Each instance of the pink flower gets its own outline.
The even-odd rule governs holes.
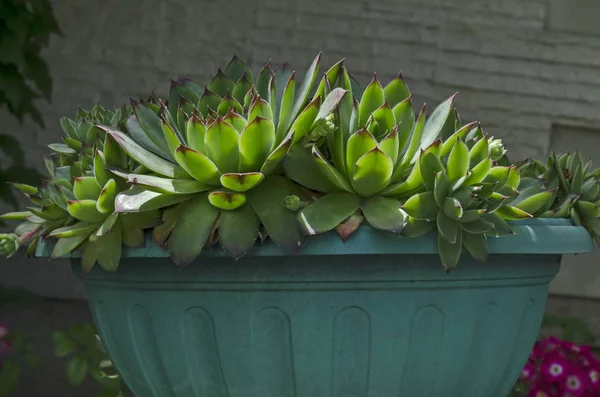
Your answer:
[[[588,380],[587,383],[592,390],[595,391],[600,391],[600,372],[594,369],[590,369],[587,373]]]
[[[521,373],[521,379],[524,380],[530,380],[533,376],[535,373],[535,366],[532,362],[528,362],[523,369]]]
[[[527,396],[530,397],[552,397],[551,391],[550,390],[547,386],[543,385],[536,385],[530,389]]]
[[[544,359],[541,367],[541,371],[543,378],[552,383],[560,382],[566,378],[568,372],[569,362],[565,358],[558,355],[553,353]]]
[[[576,397],[582,396],[585,391],[586,378],[585,374],[575,373],[570,373],[566,378],[562,386],[563,396],[565,391],[567,396],[571,396]]]

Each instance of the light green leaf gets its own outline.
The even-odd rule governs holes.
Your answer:
[[[600,208],[595,204],[590,202],[584,201],[579,201],[575,204],[578,210],[584,218],[589,219],[596,218],[600,217]],[[532,213],[536,211],[530,212],[532,211],[526,211]],[[521,209],[525,209],[520,207]]]
[[[76,200],[74,201],[68,201],[68,211],[70,215],[76,219],[86,222],[94,223],[97,222],[101,222],[105,217],[105,215],[99,212],[96,207],[96,200]]]
[[[280,176],[272,176],[267,178],[256,187],[247,193],[247,197],[250,204],[258,216],[266,231],[269,236],[276,244],[293,251],[297,251],[302,244],[303,236],[297,221],[296,213],[285,208],[283,204],[285,197],[290,196],[295,196],[302,197],[298,186],[288,179]]]
[[[73,192],[78,200],[89,199],[97,199],[100,193],[101,189],[94,177],[74,177],[73,188]]]
[[[87,374],[88,368],[88,363],[84,356],[76,355],[69,359],[67,366],[67,380],[71,386],[76,386],[81,384],[85,378]]]
[[[220,212],[217,208],[210,204],[206,194],[201,194],[183,204],[179,212],[179,217],[173,228],[169,242],[169,250],[173,259],[178,266],[183,266],[188,264],[198,256],[205,245],[212,230],[215,222]]]
[[[93,174],[96,181],[99,186],[103,186],[111,179],[111,175],[107,169],[105,160],[104,155],[101,151],[96,150],[94,154],[93,167]]]
[[[176,151],[174,156],[179,165],[190,175],[196,180],[204,184],[215,185],[219,184],[220,173],[216,165],[207,157],[205,155],[190,148],[182,145]]]
[[[510,206],[505,206],[494,211],[504,219],[511,220],[516,220],[520,219],[531,218],[532,215],[516,207]]]
[[[219,68],[215,76],[210,82],[207,88],[214,93],[222,98],[229,92],[233,90],[235,84],[233,80],[223,73],[224,72]]]
[[[170,152],[164,138],[160,118],[153,110],[144,105],[137,102],[132,102],[133,111],[139,124],[143,130],[145,137],[151,141],[154,147],[158,148],[160,152],[157,154],[166,154]],[[135,129],[132,137],[138,137],[142,135]],[[107,132],[109,130],[104,127],[99,127]],[[145,139],[140,142],[140,144],[145,143]]]
[[[281,163],[284,159],[290,148],[294,138],[294,134],[295,133],[291,132],[269,155],[264,163],[260,169],[260,173],[267,176],[275,172],[278,168]]]
[[[397,184],[390,185],[380,193],[382,195],[401,199],[406,197],[409,195],[420,192],[425,190],[424,184],[420,172],[420,167],[414,166],[405,181]]]
[[[118,193],[118,186],[115,180],[111,178],[106,184],[103,188],[100,194],[96,203],[96,209],[100,212],[104,214],[112,213],[114,210],[114,205],[115,199]]]
[[[244,192],[250,190],[263,181],[264,175],[258,172],[253,172],[249,173],[235,173],[223,174],[220,179],[221,184],[226,188],[238,192]]]
[[[239,114],[232,111],[228,111],[230,112],[224,117],[224,121],[231,125],[240,133],[245,129],[248,124],[245,118],[244,118]]]
[[[400,153],[403,153],[409,139],[414,126],[415,120],[415,114],[412,105],[410,96],[393,107],[392,111],[394,115],[399,127],[398,131],[399,141],[399,147]]]
[[[294,131],[294,144],[300,141],[303,137],[307,135],[311,128],[316,118],[319,111],[321,102],[320,98],[315,98],[312,102],[308,104],[306,108],[302,110],[300,114],[293,123],[290,131]]]
[[[380,137],[384,135],[393,129],[396,125],[396,120],[391,108],[387,103],[385,103],[373,112],[373,118],[377,123],[378,127],[378,131],[373,135]]]
[[[253,75],[248,71],[243,74],[237,81],[232,92],[232,96],[241,104],[243,104],[246,95],[252,88],[252,83],[251,79]]]
[[[259,170],[266,160],[274,145],[276,136],[274,124],[271,120],[261,117],[257,117],[245,128],[240,137],[239,147],[240,157],[240,171],[247,172]]]
[[[458,140],[462,140],[466,142],[465,136],[472,128],[478,122],[472,122],[460,128],[444,141],[440,149],[439,156],[442,158],[448,155]],[[473,162],[470,164],[478,164]]]
[[[231,111],[238,113],[243,113],[243,109],[241,105],[229,92],[222,100],[217,109],[217,113],[223,117]]]
[[[221,101],[221,97],[213,92],[209,89],[205,89],[200,99],[198,106],[198,111],[203,117],[207,117],[210,111],[211,110],[216,111]]]
[[[434,153],[430,152],[425,152],[421,154],[419,161],[420,172],[425,186],[429,191],[433,191],[436,177],[436,174],[442,172],[444,168],[440,160]]]
[[[439,210],[439,208],[435,200],[434,194],[431,192],[426,192],[413,195],[406,201],[402,207],[402,209],[412,217],[418,219],[435,219]]]
[[[119,218],[119,214],[118,213],[114,213],[109,215],[108,215],[98,230],[96,234],[98,236],[102,236],[110,233],[115,223]]]
[[[554,192],[550,191],[545,191],[533,195],[517,203],[513,202],[513,206],[529,214],[533,214],[545,205],[552,199],[554,198]]]
[[[425,124],[425,107],[423,107],[418,115],[417,120],[413,127],[410,142],[399,167],[396,168],[393,179],[395,181],[402,175],[403,171],[407,169],[409,165],[415,163],[418,157],[418,151],[421,146],[421,142]],[[422,147],[426,148],[430,145]]]
[[[446,176],[445,172],[441,171],[435,175],[434,190],[435,200],[438,206],[442,207],[449,193],[451,185]]]
[[[361,209],[365,217],[371,226],[377,229],[388,231],[399,234],[408,222],[408,216],[401,208],[401,203],[396,200],[384,197],[377,196],[375,197],[371,197],[362,204]]]
[[[221,119],[217,119],[213,124],[208,127],[205,137],[205,148],[208,156],[218,168],[221,173],[237,172],[239,164],[239,144],[240,136],[235,128]]]
[[[94,230],[98,228],[98,224],[91,224],[84,222],[79,222],[71,226],[67,226],[56,229],[49,233],[49,236],[56,237],[61,239],[66,238],[70,238],[80,236],[89,236]]]
[[[298,215],[298,219],[301,227],[304,232],[309,235],[324,233],[333,229],[353,214],[359,209],[361,200],[359,196],[351,193],[339,192],[334,192],[328,194],[302,210]]]
[[[486,209],[477,209],[473,210],[469,210],[463,211],[463,213],[459,220],[461,222],[471,222],[479,219],[486,213]]]
[[[315,119],[313,123],[313,127],[319,122],[327,118],[337,108],[339,104],[346,95],[349,92],[339,87],[331,91],[327,96],[323,102]]]
[[[293,117],[298,115],[305,105],[309,97],[310,93],[319,73],[321,54],[319,53],[315,58],[310,66],[307,71],[299,90],[292,112]]]
[[[453,220],[457,220],[461,218],[463,214],[463,209],[461,204],[456,198],[446,197],[444,201],[443,207],[443,211],[445,215],[449,218]]]
[[[380,142],[378,146],[380,150],[384,152],[392,161],[395,166],[398,160],[399,152],[399,147],[398,128],[396,127]]]
[[[163,121],[162,124],[163,135],[169,149],[169,152],[173,157],[176,150],[179,146],[183,144],[183,143],[179,138],[172,128],[167,122]]]
[[[254,246],[258,233],[260,225],[260,221],[250,205],[246,204],[239,208],[231,211],[223,211],[219,218],[219,225],[218,230],[220,243],[224,250],[230,254],[234,259],[238,259],[250,251]]]
[[[370,117],[373,112],[385,103],[385,94],[383,88],[375,76],[374,76],[371,82],[366,87],[359,104],[358,110],[359,114],[359,126],[365,126],[369,117]]]
[[[210,203],[217,208],[224,210],[232,210],[236,209],[240,207],[246,203],[246,198],[245,194],[236,192],[214,191],[209,194],[208,199]]]
[[[446,168],[446,172],[449,182],[452,184],[456,182],[462,178],[466,176],[469,168],[469,162],[468,149],[465,143],[460,140],[458,140],[451,151],[449,156],[448,161]]]
[[[492,166],[492,161],[490,157],[485,158],[478,164],[472,169],[471,174],[467,178],[464,183],[464,185],[469,186],[480,183],[484,180]]]
[[[246,64],[235,55],[234,55],[229,63],[226,68],[224,73],[233,81],[237,81],[241,79],[245,76],[251,83],[253,80],[252,74]]]
[[[397,104],[411,96],[410,90],[404,81],[401,72],[398,76],[388,83],[384,89],[385,98],[388,104],[392,107],[396,106]]]
[[[261,117],[273,121],[274,117],[273,116],[273,111],[270,104],[266,101],[260,97],[255,97],[250,106],[249,114],[248,118],[248,122],[252,122],[256,117]]]
[[[350,136],[347,142],[346,155],[346,174],[350,178],[352,178],[354,174],[354,169],[359,158],[368,152],[376,148],[378,145],[377,141],[369,131],[363,128]]]
[[[481,139],[479,139],[471,149],[469,153],[470,164],[478,164],[485,159],[489,157],[490,153],[489,152],[489,142],[487,136],[485,136]]]
[[[379,148],[375,148],[362,156],[356,163],[353,174],[352,185],[357,193],[364,197],[369,197],[381,191],[389,184],[393,170],[393,161],[383,152]]]
[[[295,80],[295,72],[292,72],[286,84],[283,92],[278,121],[276,132],[277,141],[279,142],[286,136],[292,121],[294,106],[295,89],[296,85]]]
[[[77,150],[73,149],[67,145],[66,144],[58,143],[55,143],[47,145],[51,150],[60,154],[71,155],[75,155],[79,153]]]
[[[435,225],[434,221],[428,220],[423,220],[414,218],[409,216],[408,221],[406,225],[402,230],[401,235],[405,237],[414,238],[418,237],[432,230]]]

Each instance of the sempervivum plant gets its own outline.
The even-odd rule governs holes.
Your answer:
[[[41,188],[23,185],[14,185],[20,190],[26,193],[34,205],[24,212],[4,214],[2,219],[17,219],[25,221],[16,229],[15,234],[3,239],[3,248],[14,248],[23,243],[30,242],[29,253],[33,252],[41,238],[58,238],[52,254],[53,258],[63,256],[78,248],[83,248],[82,265],[88,272],[97,261],[106,269],[114,271],[118,266],[122,245],[137,247],[144,243],[143,229],[157,225],[160,220],[158,210],[124,216],[114,212],[115,195],[129,187],[122,178],[109,172],[109,167],[117,167],[122,170],[131,169],[137,165],[123,152],[110,135],[106,135],[95,126],[101,123],[117,128],[125,122],[128,112],[126,107],[112,112],[97,105],[91,113],[80,111],[74,120],[63,118],[61,122],[65,133],[64,143],[48,145],[54,152],[46,162],[50,178]]]
[[[600,183],[600,171],[592,169],[591,160],[584,162],[579,152],[560,154],[551,153],[545,165],[535,160],[529,160],[523,163],[520,168],[522,179],[520,188],[524,194],[538,191],[542,189],[551,189],[553,193],[539,210],[532,214],[538,217],[570,218],[575,225],[582,225],[586,227],[595,239],[597,244],[600,242]]]
[[[301,205],[292,196],[285,202],[289,209],[301,209],[297,217],[305,233],[311,235],[336,229],[344,239],[358,228],[364,218],[373,227],[411,237],[415,237],[437,228],[439,250],[443,265],[448,269],[455,267],[464,246],[476,259],[484,260],[487,256],[485,235],[499,236],[511,232],[505,220],[530,216],[524,209],[506,205],[518,195],[519,174],[516,167],[502,166],[497,162],[504,159],[505,150],[500,141],[486,137],[476,122],[461,126],[453,105],[454,96],[442,103],[426,121],[424,108],[415,119],[410,92],[400,75],[383,88],[375,76],[359,99],[347,72],[342,65],[334,82],[351,93],[342,97],[325,139],[292,148],[284,163],[286,174],[300,184],[320,193],[314,202]]]
[[[297,250],[303,238],[294,219],[280,204],[285,196],[299,193],[299,189],[290,181],[280,176],[280,164],[292,144],[314,134],[314,130],[323,129],[340,96],[333,94],[325,98],[325,82],[321,83],[311,99],[311,94],[319,71],[320,55],[309,68],[301,85],[296,89],[295,73],[280,72],[284,77],[274,74],[269,65],[265,66],[256,79],[244,63],[237,58],[233,59],[224,71],[219,70],[207,87],[203,88],[187,79],[172,83],[168,104],[153,104],[133,103],[135,117],[127,122],[128,134],[111,128],[105,130],[130,156],[146,168],[145,173],[128,173],[127,180],[137,188],[121,193],[116,200],[117,212],[137,212],[147,207],[147,200],[163,197],[166,207],[178,199],[183,202],[165,212],[164,224],[154,236],[159,245],[167,244],[175,262],[180,265],[187,264],[199,254],[204,246],[217,238],[224,249],[237,259],[253,247],[261,226],[276,243]],[[277,80],[286,84],[278,88]]]

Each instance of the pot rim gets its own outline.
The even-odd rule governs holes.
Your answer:
[[[364,255],[438,254],[437,237],[435,230],[417,238],[400,237],[392,233],[375,229],[367,225],[363,225],[344,242],[334,231],[309,237],[298,252],[291,252],[277,245],[270,240],[263,244],[255,246],[246,256],[299,256]],[[543,218],[545,219],[529,219],[509,222],[514,234],[500,237],[487,237],[489,254],[569,254],[593,252],[595,247],[592,237],[583,226],[574,226],[569,219]],[[168,249],[157,246],[151,238],[151,233],[146,233],[145,247],[135,248],[123,247],[122,258],[163,258],[170,257]],[[227,253],[219,247],[203,249],[199,257],[228,257]],[[36,251],[36,257],[50,257],[53,243],[41,242]],[[78,251],[65,256],[67,258],[80,258],[82,252]]]

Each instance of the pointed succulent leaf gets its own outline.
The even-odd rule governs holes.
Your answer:
[[[404,81],[401,72],[398,76],[388,83],[384,89],[385,98],[388,103],[392,107],[404,100],[410,97],[410,91],[408,87]]]
[[[266,66],[262,68],[257,78],[256,83],[256,87],[257,93],[261,96],[266,98],[268,96],[269,86],[269,82],[272,76],[273,76],[273,72],[271,68],[270,61]],[[286,77],[286,81],[287,79],[289,77]],[[291,75],[291,70],[290,73]]]
[[[258,170],[264,163],[271,151],[275,141],[275,127],[271,120],[261,117],[257,117],[245,128],[240,137],[239,147],[240,157],[240,171],[247,172]]]
[[[413,195],[405,202],[402,208],[407,214],[416,219],[435,219],[439,210],[439,208],[435,200],[434,194],[431,192],[426,192]]]
[[[134,185],[142,186],[150,190],[161,193],[176,194],[191,194],[206,191],[212,188],[210,185],[200,182],[194,179],[179,179],[163,178],[149,175],[135,174],[128,174],[128,182]]]
[[[76,224],[55,229],[49,233],[49,236],[59,238],[59,239],[66,238],[70,238],[80,236],[89,236],[94,230],[98,228],[98,224],[90,224],[86,222],[78,222]]]
[[[490,156],[489,147],[489,142],[487,136],[485,136],[481,139],[479,139],[471,149],[469,153],[469,159],[471,164],[478,164],[482,161]]]
[[[184,143],[182,142],[169,124],[165,122],[162,123],[162,128],[165,140],[169,149],[169,153],[174,157],[174,154],[178,147]]]
[[[396,125],[396,120],[391,108],[386,102],[380,107],[374,111],[372,116],[377,123],[379,128],[379,132],[378,135],[381,136],[387,133],[393,129]]]
[[[303,231],[308,235],[313,235],[323,233],[332,230],[358,210],[360,206],[360,197],[352,193],[338,192],[332,192],[321,198],[302,210],[298,215],[298,220]]]
[[[95,264],[97,260],[96,244],[95,241],[88,241],[83,245],[82,255],[81,259],[82,269],[86,274],[90,272]]]
[[[508,224],[501,216],[494,212],[495,213],[486,213],[481,219],[493,225],[493,227],[490,231],[486,232],[487,235],[496,236],[501,236],[511,234],[513,234],[513,232]]]
[[[222,186],[233,191],[238,192],[244,192],[250,190],[263,181],[264,175],[258,172],[252,172],[248,173],[235,173],[223,174],[220,179]]]
[[[288,179],[280,176],[272,176],[267,178],[255,188],[251,190],[247,193],[248,201],[260,219],[271,239],[277,244],[291,250],[298,250],[302,244],[303,238],[302,233],[297,222],[296,213],[285,208],[282,203],[286,196],[301,196],[298,186]]]
[[[75,237],[67,238],[60,238],[54,247],[51,256],[52,260],[53,259],[64,256],[74,250],[84,242],[88,237],[88,235],[80,235]]]
[[[75,155],[79,153],[79,151],[74,149],[70,147],[66,144],[58,143],[55,143],[47,145],[50,149],[57,153],[67,155]]]
[[[126,246],[132,248],[138,248],[144,246],[144,233],[142,229],[136,228],[127,227],[127,225],[123,223],[122,226],[122,244]]]
[[[294,133],[290,132],[286,138],[271,152],[260,169],[260,173],[266,176],[270,175],[276,171],[288,152],[292,144],[294,137]]]
[[[195,115],[189,119],[186,124],[186,141],[188,146],[197,151],[203,153],[205,152],[204,141],[205,139],[206,127],[202,121]]]
[[[68,211],[71,216],[76,219],[86,222],[94,223],[95,222],[101,222],[105,217],[105,215],[99,212],[96,207],[96,201],[87,199],[85,200],[68,201]]]
[[[115,167],[126,168],[128,159],[126,154],[122,149],[121,151],[120,143],[116,137],[111,134],[107,133],[105,139],[103,150],[105,158],[106,163],[108,167]],[[74,175],[78,175],[79,172],[70,171]],[[143,151],[144,149],[140,147]],[[77,163],[74,163],[75,166]],[[152,155],[152,153],[148,152]]]
[[[11,186],[26,194],[27,195],[34,195],[38,193],[38,189],[36,187],[25,184],[15,183],[9,183]]]
[[[272,121],[274,120],[272,108],[268,102],[264,100],[260,97],[256,97],[252,102],[249,111],[248,122],[252,122],[256,117],[266,118]]]
[[[399,147],[398,128],[396,127],[380,142],[378,146],[380,150],[384,152],[385,154],[389,156],[395,166],[398,160],[399,152]]]
[[[440,160],[434,153],[430,152],[422,153],[419,162],[420,172],[425,186],[429,191],[433,191],[436,177],[437,174],[443,171],[444,168]]]
[[[161,219],[160,221],[161,213],[159,210],[153,210],[149,211],[145,211],[133,213],[120,214],[120,218],[125,226],[135,228],[142,229],[146,229],[155,227],[161,224]]]
[[[182,145],[175,151],[175,159],[184,170],[196,180],[205,184],[216,185],[219,183],[220,173],[217,167],[207,156],[188,147]]]
[[[461,204],[456,198],[446,197],[442,208],[445,215],[449,218],[453,220],[457,220],[461,218],[463,214],[463,209]]]
[[[297,95],[294,104],[292,112],[292,117],[296,117],[301,111],[305,105],[308,99],[313,86],[317,78],[320,68],[321,52],[315,58],[305,74],[304,78]]]
[[[225,116],[231,109],[237,113],[243,113],[243,109],[241,104],[232,96],[228,93],[222,100],[217,108],[217,113],[222,116]]]
[[[299,142],[302,138],[308,134],[316,118],[320,108],[321,100],[320,98],[316,98],[310,103],[302,111],[291,126],[290,131],[293,131],[295,136],[294,139],[294,143]]]
[[[233,172],[237,172],[239,167],[239,144],[240,136],[234,127],[227,123],[221,119],[219,119],[208,127],[205,136],[205,148],[208,156],[215,164],[221,173]]]
[[[233,81],[237,81],[241,79],[245,75],[251,82],[253,79],[253,77],[248,66],[241,60],[235,55],[234,55],[229,63],[225,69],[225,74]]]
[[[484,218],[480,218],[470,222],[461,222],[460,225],[463,230],[470,233],[479,234],[483,233],[488,232],[494,228],[494,224],[483,219]]]
[[[352,115],[354,111],[354,101],[352,95],[351,96],[352,88],[350,78],[346,69],[342,67],[342,72],[339,78],[339,87],[350,92],[344,95],[338,106],[337,116],[336,116],[339,121],[339,128],[343,141],[346,142],[351,134],[352,134],[356,131],[355,123],[351,123]]]
[[[451,184],[448,180],[444,171],[440,171],[435,176],[434,189],[434,194],[435,200],[438,206],[442,207],[449,193]]]
[[[471,222],[475,221],[479,219],[486,213],[486,209],[477,209],[473,210],[465,210],[459,220],[461,222]]]
[[[437,107],[433,112],[427,121],[424,127],[422,136],[420,140],[420,147],[425,148],[427,147],[441,136],[444,126],[449,118],[454,116],[453,107],[455,95],[453,95]]]
[[[312,155],[315,162],[319,168],[322,174],[326,176],[332,184],[334,184],[338,189],[343,190],[347,192],[353,192],[352,188],[349,183],[343,175],[330,164],[327,161],[315,145],[312,148]]]
[[[41,208],[29,207],[27,208],[30,212],[39,217],[46,220],[59,220],[64,218],[68,213],[57,205],[55,204],[49,204],[51,205],[42,206]]]
[[[331,115],[348,92],[348,91],[338,87],[331,91],[327,96],[323,102],[315,119],[312,126],[314,126],[321,121],[326,119],[330,115]]]
[[[576,204],[577,209],[584,219],[589,219],[596,218],[600,217],[600,210],[599,206],[593,203],[579,200]]]
[[[108,215],[101,225],[98,229],[96,235],[98,236],[102,236],[107,234],[110,233],[115,223],[116,222],[117,222],[119,218],[119,214],[118,213],[114,213],[109,215]]]
[[[245,129],[248,124],[248,123],[244,117],[237,113],[231,110],[224,116],[224,121],[231,125],[240,133]]]
[[[253,248],[259,231],[260,221],[250,205],[247,204],[239,208],[231,211],[223,211],[219,218],[219,225],[218,230],[220,243],[224,250],[228,253],[235,259],[242,257]]]
[[[101,189],[94,177],[74,177],[73,190],[75,196],[78,200],[89,199],[93,200],[97,199]]]
[[[418,151],[421,146],[422,136],[424,131],[425,123],[425,107],[423,107],[418,115],[416,123],[414,123],[411,136],[410,134],[410,142],[400,165],[396,170],[397,171],[394,176],[396,177],[396,174],[400,174],[403,170],[407,169],[409,165],[415,163],[419,155]],[[434,142],[436,140],[432,140],[430,144]],[[429,145],[422,147],[425,148],[429,146]]]
[[[188,264],[198,256],[206,243],[215,223],[220,211],[209,203],[206,194],[201,194],[183,204],[179,212],[179,217],[172,230],[169,242],[169,251],[173,259],[178,266],[183,266]]]
[[[444,212],[440,211],[437,216],[437,225],[438,233],[442,234],[447,241],[451,243],[455,243],[456,241],[459,229],[459,225],[457,221],[448,217]]]
[[[406,225],[402,230],[401,235],[405,237],[414,238],[418,237],[430,231],[434,228],[435,223],[430,220],[417,219],[409,216],[408,221]]]
[[[0,219],[5,220],[24,220],[31,216],[33,214],[29,211],[22,211],[20,212],[11,212],[0,215]]]
[[[399,151],[402,153],[406,147],[415,123],[415,115],[410,96],[404,100],[394,106],[392,110],[399,127],[398,129],[399,141]]]
[[[238,79],[232,91],[232,95],[237,101],[237,102],[243,105],[245,101],[245,98],[248,92],[253,88],[252,81],[248,77],[248,76],[252,77],[251,73],[248,72],[243,74],[239,80]]]
[[[516,207],[510,206],[504,206],[494,211],[504,219],[511,220],[516,220],[520,219],[531,218],[532,215]]]
[[[105,168],[107,168],[105,160],[104,155],[101,151],[96,150],[94,155],[93,166],[93,174],[96,181],[98,185],[104,185],[111,177],[109,171]]]
[[[109,233],[99,236],[95,241],[97,258],[98,262],[103,269],[110,272],[115,272],[118,268],[121,255],[122,245],[122,227],[120,222],[116,221],[111,229]]]
[[[208,199],[210,203],[217,208],[224,210],[233,210],[238,208],[245,204],[247,199],[243,193],[236,192],[218,191],[214,191],[209,194]]]
[[[115,200],[115,212],[132,212],[147,211],[165,207],[187,200],[193,195],[170,194],[155,192],[135,187],[118,194]]]
[[[458,263],[462,252],[462,234],[460,229],[459,229],[456,236],[456,240],[454,242],[450,242],[440,233],[438,233],[438,248],[439,254],[443,264],[444,268],[448,271],[455,267]]]
[[[582,166],[579,164],[574,170],[571,182],[571,188],[570,193],[580,194],[581,192],[582,187],[583,183],[583,173]]]
[[[159,149],[160,153],[164,154],[169,153],[168,147],[164,139],[160,118],[152,109],[138,102],[132,102],[132,105],[136,118],[144,133],[146,138],[150,140],[154,146]],[[131,136],[139,137],[140,135],[136,129],[136,134]],[[150,150],[150,147],[145,149]],[[145,143],[145,140],[141,141]],[[139,144],[143,146],[141,142]]]
[[[321,172],[311,153],[311,149],[298,146],[292,146],[289,151],[282,164],[286,176],[292,180],[309,189],[321,192],[330,192],[336,190],[336,186]]]
[[[554,196],[554,192],[550,191],[545,191],[533,195],[517,203],[513,203],[514,207],[525,212],[529,214],[533,214],[537,212],[543,206]]]
[[[222,98],[229,92],[233,90],[235,84],[233,80],[223,73],[222,69],[218,69],[217,73],[213,79],[209,82],[208,89]]]
[[[115,180],[111,178],[105,185],[102,189],[96,202],[96,208],[99,212],[104,214],[108,214],[113,212],[115,207],[115,199],[118,193],[118,186]]]
[[[129,137],[121,132],[113,130],[107,129],[106,133],[114,138],[115,140],[131,158],[132,158],[149,169],[161,175],[169,177],[180,177],[186,174],[181,168],[170,162],[148,151],[136,143]]]
[[[475,234],[463,231],[462,236],[462,241],[463,245],[473,258],[478,261],[484,263],[487,259],[488,253],[485,235],[479,234]]]
[[[388,231],[399,234],[408,222],[408,215],[401,208],[401,204],[399,201],[384,197],[376,196],[368,199],[361,206],[361,210],[367,221],[371,226],[377,229]]]
[[[160,156],[164,157],[168,157],[168,152],[164,151],[151,140],[140,124],[136,117],[132,115],[127,119],[126,124],[126,128],[133,140],[141,146],[151,152]]]
[[[374,76],[371,82],[367,85],[360,101],[358,109],[359,113],[359,126],[363,126],[366,125],[368,119],[374,111],[384,104],[385,100],[385,94],[383,88],[375,76]]]
[[[465,137],[475,124],[477,124],[476,122],[472,122],[458,129],[449,137],[445,139],[440,149],[439,156],[444,157],[448,155],[458,140],[462,140],[466,142]]]
[[[492,166],[492,161],[489,156],[483,160],[472,169],[470,174],[463,184],[468,186],[480,183],[485,179],[488,173]]]
[[[293,118],[293,112],[296,83],[295,82],[295,70],[290,76],[285,86],[282,97],[276,131],[277,141],[279,142],[286,136]]]
[[[218,107],[221,102],[221,97],[207,88],[202,95],[198,104],[198,110],[200,114],[204,117],[208,116],[210,110],[216,111]]]
[[[376,148],[378,145],[377,141],[370,132],[363,128],[350,136],[347,143],[346,154],[346,173],[350,179],[354,174],[354,169],[359,158],[368,152]]]
[[[420,171],[420,167],[416,166],[412,168],[412,169],[409,175],[404,182],[399,183],[395,184],[390,184],[387,188],[383,190],[380,194],[385,196],[403,199],[413,194],[421,192],[425,190],[424,185]]]
[[[459,140],[455,145],[451,151],[448,159],[448,163],[446,168],[446,172],[448,179],[451,183],[455,183],[460,179],[466,176],[469,168],[469,164],[468,149],[465,143]]]

